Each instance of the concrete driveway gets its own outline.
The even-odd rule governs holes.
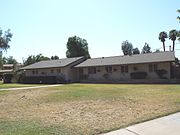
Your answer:
[[[115,131],[110,132],[103,135],[180,135],[180,112],[171,115],[156,119],[142,123],[138,124],[122,129]]]

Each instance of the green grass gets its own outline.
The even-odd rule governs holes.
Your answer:
[[[3,84],[5,83],[0,83],[0,89],[13,88],[27,87],[38,86],[41,84],[23,84],[13,83]]]
[[[68,134],[77,135],[85,135],[98,134],[128,126],[133,124],[163,116],[180,111],[180,85],[147,85],[103,84],[71,84],[57,87],[45,88],[30,90],[21,90],[0,92],[0,133],[4,135],[16,135],[20,134],[25,135],[47,135],[51,134],[58,135],[70,135]]]
[[[65,134],[60,130],[65,127],[61,126],[43,126],[39,121],[35,121],[31,120],[31,121],[24,120],[10,121],[4,120],[0,120],[0,134],[3,135],[52,135],[68,135],[72,133],[73,131],[68,130],[70,129],[65,129],[68,131]]]
[[[138,100],[151,97],[153,98],[157,98],[161,96],[167,96],[169,97],[170,95],[179,94],[180,90],[180,85],[115,85],[107,84],[109,85],[100,84],[96,85],[92,84],[84,84],[78,85],[80,84],[76,84],[72,85],[66,85],[62,87],[56,88],[50,88],[53,89],[59,89],[59,91],[57,91],[53,92],[46,97],[49,102],[55,102],[79,100],[100,100],[98,99],[107,100],[113,100],[118,99],[122,100],[125,99],[132,97],[132,99],[136,99]],[[180,99],[176,99],[179,101],[180,101]]]

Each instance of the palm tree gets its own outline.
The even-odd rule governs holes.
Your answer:
[[[180,22],[180,16],[179,16],[177,18]],[[179,13],[180,13],[180,9],[176,11],[178,12]]]
[[[177,35],[179,42],[180,40],[180,31],[178,31],[178,35]]]
[[[163,49],[165,53],[165,39],[168,37],[166,32],[164,31],[163,31],[159,33],[159,39],[163,44]]]
[[[170,38],[173,42],[173,50],[174,52],[175,45],[175,41],[177,37],[178,33],[177,30],[171,30],[169,33],[169,40]]]

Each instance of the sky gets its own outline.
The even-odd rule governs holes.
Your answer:
[[[180,8],[180,0],[0,0],[1,6],[0,10],[1,16],[0,26],[3,31],[10,29],[13,34],[12,40],[10,43],[11,48],[2,54],[6,57],[12,56],[20,62],[22,63],[28,56],[33,55],[42,54],[49,57],[53,55],[57,55],[61,58],[66,58],[66,44],[69,37],[75,36],[75,35],[87,40],[90,54],[92,58],[97,57],[102,57],[123,55],[121,48],[121,45],[123,41],[127,40],[132,43],[134,48],[138,47],[141,51],[146,41],[154,52],[157,48],[162,50],[162,42],[159,41],[158,36],[161,31],[166,31],[168,34],[171,29],[180,29],[180,24],[176,18],[179,14],[175,11]],[[180,57],[180,42],[176,41],[175,51],[176,57]],[[168,38],[166,41],[166,50],[169,50],[169,45],[173,44]]]

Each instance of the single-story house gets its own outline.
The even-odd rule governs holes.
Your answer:
[[[172,64],[175,60],[175,56],[174,52],[162,52],[158,53],[154,53],[140,54],[134,55],[128,56],[130,55],[123,56],[105,57],[88,59],[77,65],[75,67],[79,69],[79,80],[82,82],[104,82],[125,83],[132,82],[153,83],[162,83],[158,80],[168,80],[172,78]]]
[[[32,64],[22,68],[19,69],[24,72],[24,76],[23,81],[25,83],[58,83],[71,82],[75,82],[79,79],[77,79],[78,69],[72,67],[84,61],[84,57],[76,57],[74,58],[68,58],[56,60],[52,60],[42,61]]]
[[[0,80],[4,79],[3,78],[3,75],[6,74],[13,74],[14,66],[13,64],[3,64],[2,69],[0,71]]]
[[[16,72],[17,71],[18,71],[20,67],[21,69],[22,65],[20,64],[3,64],[2,69],[1,71],[0,69],[0,80],[3,80],[4,83],[11,83],[13,79],[14,76],[15,78]]]
[[[38,62],[20,69],[24,71],[25,78],[24,83],[52,83],[75,82],[81,82],[104,83],[109,83],[107,82],[114,83],[168,83],[173,77],[173,64],[175,61],[175,56],[174,52],[160,52],[158,53],[152,53],[132,55],[107,57],[94,58],[90,58],[86,60],[82,57],[68,58],[57,60],[51,60]]]

